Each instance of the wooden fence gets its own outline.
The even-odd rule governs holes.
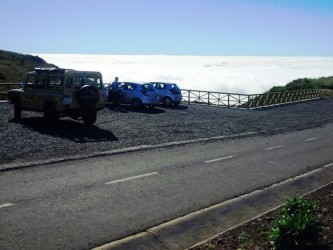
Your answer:
[[[312,100],[316,100],[320,98],[321,90],[292,91],[294,92],[281,92],[262,94],[244,94],[228,93],[207,91],[193,90],[181,89],[183,98],[182,102],[190,104],[198,104],[214,106],[223,107],[233,108],[254,109],[286,104],[294,103]]]

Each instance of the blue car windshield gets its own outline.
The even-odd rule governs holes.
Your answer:
[[[172,84],[171,87],[171,88],[176,90],[180,90],[180,89],[176,84]]]

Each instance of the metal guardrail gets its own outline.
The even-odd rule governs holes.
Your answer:
[[[293,92],[281,92],[262,94],[244,94],[228,93],[207,91],[193,90],[181,89],[182,94],[183,98],[182,102],[190,104],[197,104],[213,106],[233,108],[250,109],[254,109],[275,106],[280,105],[300,102],[319,99],[321,91],[319,90],[291,91]]]

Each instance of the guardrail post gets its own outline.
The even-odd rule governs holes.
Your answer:
[[[248,94],[247,98],[248,97],[247,105],[247,109],[249,109],[250,101],[250,96]]]

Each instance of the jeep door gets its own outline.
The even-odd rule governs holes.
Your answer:
[[[38,111],[43,109],[43,104],[45,89],[45,81],[48,79],[37,77],[39,76],[28,76],[25,86],[24,92],[21,99],[22,108],[25,109],[38,110]]]
[[[75,91],[74,93],[73,86],[73,76],[66,76],[65,81],[64,79],[65,84],[64,89],[64,95],[63,104],[68,107],[72,107],[73,103],[73,98]]]

